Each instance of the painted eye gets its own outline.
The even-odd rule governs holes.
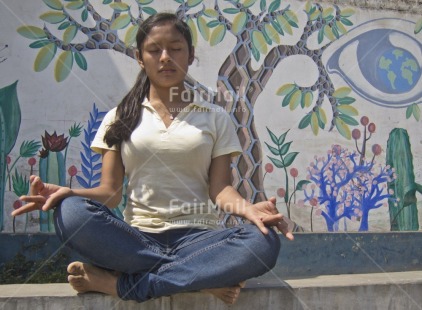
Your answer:
[[[415,26],[414,22],[394,18],[373,20],[358,26],[328,47],[326,51],[328,55],[327,72],[339,74],[352,89],[363,98],[375,104],[387,107],[398,108],[405,107],[414,103],[421,99],[422,93],[421,63],[422,59],[422,44],[414,37],[413,32]]]

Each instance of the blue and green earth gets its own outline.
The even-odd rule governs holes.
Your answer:
[[[384,89],[391,93],[395,94],[409,92],[417,83],[421,75],[421,69],[415,57],[409,52],[403,49],[397,48],[386,50],[378,61],[377,73],[384,85]]]

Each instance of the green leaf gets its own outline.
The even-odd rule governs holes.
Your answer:
[[[292,92],[297,88],[295,84],[284,84],[284,85],[278,88],[276,92],[276,95],[280,96],[284,96]]]
[[[340,20],[344,25],[348,26],[352,26],[353,24],[349,19],[345,18],[341,18]]]
[[[225,25],[220,24],[215,28],[211,34],[210,39],[210,44],[211,46],[215,46],[216,45],[222,41],[226,33],[226,29]]]
[[[200,33],[204,39],[204,40],[208,41],[210,36],[210,31],[208,27],[207,28],[207,23],[204,17],[200,16],[197,19],[197,25]]]
[[[408,107],[407,106],[406,113],[406,119],[408,119],[412,116],[413,112],[413,105],[412,105]]]
[[[284,32],[279,24],[277,20],[273,20],[275,21],[271,21],[271,24],[274,28],[280,35],[284,35]]]
[[[324,38],[324,27],[322,28],[318,31],[318,44],[321,44]]]
[[[155,0],[137,0],[138,3],[142,5],[147,5],[153,2]],[[111,3],[112,0],[110,0]]]
[[[316,112],[318,117],[319,123],[319,127],[323,129],[325,128],[325,124],[327,123],[327,118],[325,112],[323,108],[319,107]]]
[[[243,30],[247,22],[247,15],[245,12],[241,12],[234,17],[232,25],[232,29],[233,33],[238,34]]]
[[[278,32],[275,30],[271,24],[265,24],[264,29],[264,30],[270,39],[278,44],[280,44],[280,40]]]
[[[306,91],[302,97],[302,99],[301,106],[302,108],[309,107],[312,105],[313,99],[313,93],[311,91]]]
[[[339,105],[338,107],[337,105],[337,110],[342,113],[351,116],[357,116],[359,114],[357,110],[357,109],[350,105]]]
[[[66,15],[60,12],[49,11],[41,15],[40,14],[40,19],[41,19],[46,22],[53,24],[61,23],[63,21],[67,18]]]
[[[414,34],[418,34],[422,29],[422,18],[420,18],[416,23],[414,31]]]
[[[63,44],[67,45],[68,44],[74,39],[78,31],[78,28],[74,25],[70,26],[65,30],[63,37]]]
[[[57,47],[54,43],[50,43],[39,50],[34,62],[34,71],[36,72],[40,72],[44,70],[50,63],[54,57],[56,53],[57,49]]]
[[[219,24],[220,26],[220,22],[216,20],[213,20],[209,22],[208,21],[207,25],[209,28],[213,28],[218,26]]]
[[[288,153],[289,150],[292,143],[292,141],[284,144],[283,144],[281,148],[280,149],[280,155],[283,156]]]
[[[311,114],[308,114],[304,116],[300,122],[298,126],[299,129],[303,129],[307,127],[308,126],[309,126],[311,119]]]
[[[192,8],[196,6],[201,3],[202,3],[203,0],[188,0],[186,3],[189,8]]]
[[[262,33],[262,32],[254,30],[253,32],[252,30],[252,42],[253,44],[257,49],[260,53],[265,55],[267,52],[267,44],[263,34]]]
[[[136,35],[138,31],[139,26],[137,25],[131,25],[127,31],[125,35],[124,41],[126,46],[128,47],[132,46],[135,43],[136,39]]]
[[[282,107],[285,107],[289,105],[292,95],[294,94],[296,89],[292,91],[285,96],[282,102]]]
[[[26,158],[28,158],[36,155],[38,150],[41,148],[41,143],[33,140],[29,141],[23,141],[20,148],[20,156]]]
[[[310,13],[312,6],[309,0],[308,0],[305,5],[305,11],[308,15]]]
[[[34,42],[29,45],[30,48],[40,48],[51,43],[51,41],[49,40],[39,40]]]
[[[412,106],[413,114],[416,120],[419,122],[421,114],[421,112],[419,107],[415,102]]]
[[[69,130],[69,135],[73,138],[80,136],[81,132],[82,134],[83,125],[74,123]]]
[[[327,25],[326,24],[323,28],[324,30],[324,34],[330,41],[334,41],[335,40],[335,36],[334,35],[331,27]]]
[[[273,147],[269,145],[265,142],[266,145],[273,155],[277,155],[278,156],[280,155],[280,151],[276,148]]]
[[[317,9],[316,8],[312,14],[311,12],[310,18],[309,16],[310,21],[314,21],[319,18],[319,17],[321,14],[321,12]]]
[[[252,44],[252,48],[251,51],[253,56],[256,61],[259,61],[260,57],[260,53],[254,45],[255,44]]]
[[[348,96],[341,98],[337,99],[338,103],[342,105],[347,105],[352,103],[356,101],[356,99],[351,97],[346,97]]]
[[[273,143],[277,145],[277,146],[281,145],[279,143],[279,141],[275,134],[272,132],[271,131],[267,126],[266,128],[267,130]]]
[[[334,9],[331,7],[323,9],[322,16],[323,19],[328,19],[329,17],[333,17],[332,14],[334,13]]]
[[[63,51],[59,56],[56,62],[54,74],[57,82],[61,82],[65,80],[71,72],[73,64],[73,53],[70,51]]]
[[[113,21],[110,27],[111,30],[117,30],[122,29],[128,26],[131,21],[131,17],[127,14],[122,14]],[[144,8],[143,9],[144,11]]]
[[[71,2],[67,4],[66,3],[66,8],[72,10],[77,10],[83,7],[84,5],[84,1],[75,1]]]
[[[278,144],[279,146],[284,144],[285,139],[287,134],[289,131],[288,129],[287,131],[278,137]]]
[[[112,3],[113,0],[103,0],[103,4],[107,5],[108,4]],[[139,0],[138,1],[139,3]]]
[[[274,2],[273,0],[269,6],[268,11],[270,13],[271,13],[275,11],[280,7],[281,1],[279,0],[274,0]]]
[[[63,22],[58,28],[58,30],[63,30],[69,27],[71,24],[70,22],[66,21],[67,22]]]
[[[195,23],[194,22],[191,18],[188,18],[186,22],[190,29],[190,30],[192,37],[192,42],[193,46],[195,46],[197,45],[198,35]]]
[[[307,184],[309,184],[312,182],[307,180],[306,180],[302,180],[298,182],[296,186],[296,189],[294,190],[299,191],[303,190],[303,186]]]
[[[110,6],[114,11],[119,12],[124,12],[129,11],[130,7],[125,3],[121,3],[115,2],[110,5]]]
[[[333,97],[338,98],[344,98],[350,94],[351,90],[351,88],[347,87],[339,87],[332,95]]]
[[[216,10],[212,9],[205,9],[204,12],[205,15],[211,18],[215,18],[219,16],[218,12]]]
[[[337,28],[341,34],[345,34],[347,33],[347,29],[344,26],[340,21],[336,20],[335,24]]]
[[[312,112],[311,115],[311,119],[310,123],[313,134],[316,136],[318,135],[319,127],[318,121],[318,117],[316,113],[314,112]]]
[[[277,168],[284,168],[284,165],[280,160],[267,156],[271,161]]]
[[[81,18],[84,23],[88,18],[88,10],[86,9],[84,9],[81,14]]]
[[[359,125],[359,122],[352,117],[344,114],[340,114],[338,117],[342,120],[347,124],[352,126],[356,126]]]
[[[154,8],[150,7],[142,7],[142,11],[143,11],[149,15],[153,15],[157,14],[157,12]]]
[[[88,66],[87,62],[85,58],[82,54],[83,53],[78,52],[74,52],[74,57],[77,64],[82,70],[86,71]]]
[[[268,35],[265,30],[265,28],[264,26],[263,31],[261,31],[262,35],[263,35],[265,40],[268,45],[271,45],[272,43],[272,41]]]
[[[340,16],[343,17],[349,17],[353,15],[354,13],[355,15],[355,13],[354,9],[350,8],[346,8],[340,11]]]
[[[14,193],[18,196],[20,196],[28,194],[29,190],[29,182],[26,177],[25,175],[24,179],[21,174],[18,174],[17,169],[15,169],[15,173],[12,177],[13,189]]]
[[[284,167],[289,167],[293,162],[296,157],[299,153],[300,152],[292,152],[288,154],[287,154],[284,159]]]
[[[17,27],[17,32],[24,37],[30,39],[39,39],[46,38],[47,36],[44,30],[40,28],[33,26],[22,26],[18,28]]]
[[[223,13],[224,12],[228,14],[236,14],[240,12],[240,9],[234,8],[225,8],[227,9],[223,9]]]
[[[334,23],[332,27],[331,28],[332,32],[334,35],[337,40],[340,36],[339,32],[335,23]]]
[[[261,12],[266,10],[266,0],[261,0],[260,3],[260,8]]]
[[[288,10],[284,12],[286,18],[292,26],[293,27],[298,28],[298,25],[299,21],[295,12],[291,10]]]
[[[52,9],[57,10],[62,10],[63,8],[63,7],[62,3],[58,0],[43,0],[43,1],[46,5]]]
[[[336,127],[339,133],[344,137],[349,140],[351,139],[351,133],[350,129],[346,123],[340,118],[335,118],[334,121]]]
[[[293,34],[292,28],[291,26],[285,17],[281,15],[278,15],[276,18],[282,29],[286,32],[291,35]]]

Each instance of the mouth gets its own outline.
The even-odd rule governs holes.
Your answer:
[[[175,69],[171,68],[163,68],[159,70],[159,72],[164,73],[171,73],[176,71]]]

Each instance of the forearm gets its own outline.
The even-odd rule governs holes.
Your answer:
[[[122,188],[117,189],[107,186],[101,185],[94,188],[90,188],[84,189],[86,188],[71,189],[70,196],[79,196],[88,198],[99,202],[103,204],[109,208],[113,208],[117,207],[121,200],[122,196]]]

